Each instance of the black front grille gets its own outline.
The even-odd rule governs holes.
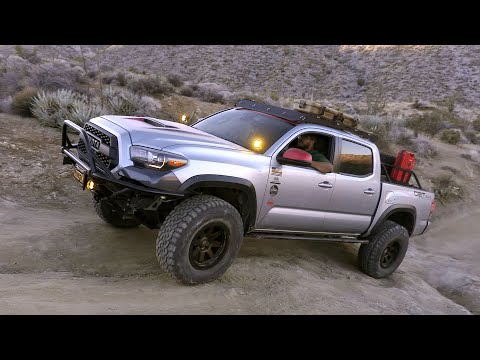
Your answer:
[[[111,141],[110,136],[104,133],[88,124],[85,124],[84,129],[88,132],[94,135],[100,139],[101,139],[102,143],[107,144],[105,145],[111,146]]]
[[[86,146],[82,139],[79,139],[78,144],[78,148],[82,153],[87,154]]]
[[[110,166],[110,159],[108,157],[101,153],[98,152],[96,153],[98,157],[103,163],[105,165],[108,167]]]
[[[117,143],[116,137],[113,135],[107,134],[89,124],[85,124],[84,129],[85,130],[100,139],[102,144],[104,144],[110,147],[110,154],[118,154]],[[96,151],[92,147],[92,150],[106,167],[110,169],[114,168],[118,163],[117,155],[113,157],[115,158],[110,158],[104,154],[100,152]],[[78,144],[78,155],[85,160],[87,160],[87,152],[86,145],[82,139],[79,139]]]

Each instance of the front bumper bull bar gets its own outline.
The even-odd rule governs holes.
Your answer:
[[[91,149],[88,135],[86,131],[76,124],[69,120],[64,120],[62,128],[62,152],[64,156],[63,164],[73,164],[77,170],[83,174],[83,189],[85,189],[89,179],[93,179],[98,183],[107,183],[114,184],[123,189],[121,191],[126,188],[132,190],[154,195],[162,195],[175,198],[179,198],[184,197],[184,194],[154,189],[117,179],[98,157],[95,152]],[[84,142],[86,150],[87,163],[79,158],[78,153],[78,143],[72,143],[67,133],[68,129],[72,129],[78,133],[80,139]],[[73,153],[71,149],[76,149],[77,154]]]

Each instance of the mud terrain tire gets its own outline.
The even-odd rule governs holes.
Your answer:
[[[188,199],[177,205],[167,217],[159,230],[156,245],[156,256],[162,268],[176,279],[184,284],[191,285],[209,282],[219,278],[231,265],[239,252],[243,239],[243,224],[241,216],[231,204],[217,197],[209,195],[199,195]]]
[[[404,258],[407,251],[409,239],[408,231],[402,226],[392,221],[385,221],[380,228],[368,237],[369,243],[361,245],[358,254],[359,265],[362,271],[373,278],[384,278],[392,274],[400,265]]]

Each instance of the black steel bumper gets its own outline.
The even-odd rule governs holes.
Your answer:
[[[181,193],[171,192],[150,188],[140,185],[130,183],[116,178],[91,149],[88,134],[84,129],[71,121],[65,120],[62,127],[62,152],[64,156],[63,164],[73,164],[83,175],[83,189],[85,189],[89,179],[94,179],[97,184],[106,183],[114,184],[123,189],[128,189],[154,195],[164,195],[170,197],[175,197],[180,198],[185,196]],[[87,162],[80,159],[78,155],[78,143],[72,143],[67,133],[68,128],[75,130],[86,146],[86,152]],[[71,151],[76,148],[77,155]]]

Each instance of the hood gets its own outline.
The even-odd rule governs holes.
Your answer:
[[[133,145],[140,145],[160,150],[166,147],[176,145],[183,145],[211,147],[245,151],[246,149],[238,145],[228,141],[189,126],[175,122],[144,117],[120,116],[115,116],[109,115],[100,117],[121,127],[129,132]]]

